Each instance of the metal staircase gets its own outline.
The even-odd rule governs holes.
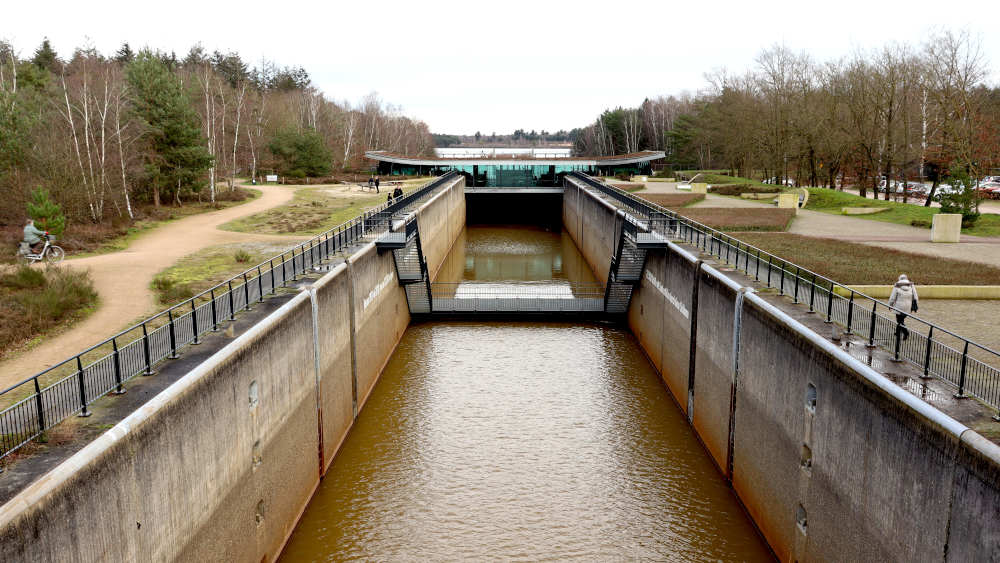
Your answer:
[[[430,313],[432,301],[430,287],[429,273],[426,261],[423,255],[416,218],[412,216],[405,223],[403,228],[386,233],[375,243],[379,249],[392,251],[399,283],[404,287],[410,313]]]
[[[615,252],[611,259],[611,263],[605,293],[605,312],[611,314],[622,314],[627,313],[633,291],[640,283],[645,265],[647,250],[639,246],[638,241],[641,229],[634,219],[621,210],[616,213],[615,230],[618,236]]]

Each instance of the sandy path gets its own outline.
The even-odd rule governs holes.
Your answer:
[[[219,226],[235,219],[260,212],[286,203],[292,199],[296,188],[268,185],[252,186],[263,194],[253,201],[222,210],[186,217],[154,229],[138,238],[124,251],[76,259],[67,259],[64,263],[67,267],[88,269],[101,300],[100,306],[92,315],[69,330],[49,339],[32,349],[0,363],[0,389],[8,387],[109,337],[131,323],[155,312],[160,308],[149,286],[155,274],[177,262],[180,258],[210,246],[239,242],[268,241],[275,242],[286,241],[290,243],[299,239],[281,236],[231,232],[219,230]]]

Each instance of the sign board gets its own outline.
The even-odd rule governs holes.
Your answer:
[[[278,180],[278,176],[269,174],[270,175],[266,175],[266,181],[269,182],[277,182]]]

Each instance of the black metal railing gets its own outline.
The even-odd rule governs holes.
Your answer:
[[[89,417],[89,406],[104,394],[124,392],[123,383],[140,374],[151,375],[160,361],[177,357],[178,351],[186,346],[199,343],[202,335],[219,329],[225,321],[234,320],[237,312],[245,311],[330,257],[366,238],[384,233],[391,225],[391,215],[405,209],[455,178],[458,174],[450,172],[397,199],[364,212],[358,216],[195,296],[169,308],[1,392],[0,401],[11,402],[0,413],[0,460],[69,416],[76,414]]]
[[[869,346],[882,348],[890,352],[895,360],[908,362],[918,367],[924,377],[936,377],[957,387],[957,397],[974,396],[996,409],[1000,409],[1000,353],[950,331],[832,280],[646,200],[580,173],[569,173],[569,177],[594,189],[648,225],[649,230],[667,237],[682,240],[742,271],[760,282],[823,316],[825,321],[841,325],[847,333],[863,337]],[[908,324],[901,326],[896,319],[896,314],[905,313]]]

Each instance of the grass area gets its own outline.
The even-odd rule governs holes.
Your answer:
[[[778,193],[782,191],[780,187],[767,185],[759,186],[744,184],[722,184],[720,185],[711,185],[708,191],[716,195],[731,196],[739,196],[743,193]]]
[[[689,179],[696,175],[701,174],[697,179],[698,182],[706,183],[716,185],[735,185],[765,187],[780,188],[779,186],[775,186],[763,183],[757,180],[735,176],[728,175],[729,170],[689,170],[685,171],[678,171],[678,175],[683,175],[684,178]]]
[[[905,273],[917,284],[942,285],[995,285],[1000,279],[1000,269],[980,264],[936,257],[830,239],[780,233],[741,233],[737,238],[747,243],[843,284],[872,285],[892,285],[901,273]]]
[[[7,271],[0,276],[0,358],[54,329],[80,319],[93,311],[98,301],[98,295],[93,286],[88,273],[63,267],[50,267],[46,268],[22,266]]]
[[[667,208],[678,208],[687,206],[705,200],[705,194],[676,193],[644,193],[637,196]]]
[[[843,207],[887,207],[888,211],[867,215],[858,215],[854,217],[877,221],[929,228],[933,217],[940,209],[932,207],[925,207],[921,204],[913,204],[865,198],[850,193],[824,188],[808,188],[810,196],[805,208],[828,213],[841,214]],[[961,229],[963,234],[982,236],[1000,236],[1000,215],[983,213],[973,227]]]
[[[355,217],[364,210],[378,205],[386,201],[387,194],[385,190],[378,194],[363,192],[351,191],[345,186],[323,186],[319,187],[301,187],[296,190],[294,198],[290,203],[256,214],[229,222],[221,226],[223,230],[272,234],[307,235],[317,234]],[[423,181],[407,183],[405,187],[420,185]]]
[[[725,208],[697,207],[699,208],[677,209],[678,214],[713,228],[724,231],[786,231],[795,215],[795,209],[765,208]]]
[[[172,266],[158,273],[154,278],[151,286],[163,306],[170,306],[198,294],[280,253],[288,248],[289,243],[236,243],[210,247],[185,257]]]

